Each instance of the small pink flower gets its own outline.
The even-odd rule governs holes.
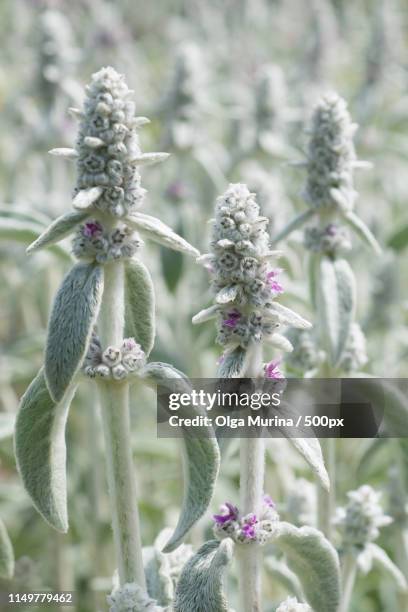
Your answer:
[[[275,504],[272,499],[268,494],[264,494],[263,499],[263,501],[266,506],[270,508],[275,508]]]
[[[224,525],[232,521],[237,521],[239,513],[238,508],[234,506],[231,503],[227,502],[221,507],[222,514],[217,515],[213,515],[214,521],[219,525]]]
[[[101,224],[97,221],[90,221],[86,223],[85,224],[83,228],[83,234],[85,237],[92,238],[98,236],[103,233],[103,228]]]
[[[168,185],[165,193],[168,198],[174,201],[181,201],[186,198],[188,194],[186,186],[182,181],[176,180]]]
[[[228,318],[223,320],[222,324],[225,326],[232,328],[235,328],[238,322],[242,315],[236,310],[235,310],[228,312],[227,315]]]
[[[122,345],[123,349],[129,352],[134,351],[132,350],[136,349],[137,345],[134,339],[135,338],[130,337],[123,340],[123,344]]]
[[[275,293],[276,294],[280,294],[284,292],[284,289],[280,282],[278,281],[277,277],[282,273],[282,269],[278,268],[268,272],[266,277],[266,281],[271,291]]]
[[[255,514],[250,514],[244,519],[243,524],[241,528],[241,532],[246,539],[252,540],[256,538],[256,527],[255,527],[258,522],[258,520]]]
[[[280,360],[276,360],[278,361],[272,361],[268,363],[265,367],[265,377],[269,379],[284,379],[284,375],[283,374],[279,369]]]

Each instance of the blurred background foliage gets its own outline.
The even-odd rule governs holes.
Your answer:
[[[408,254],[408,85],[407,42],[408,6],[404,0],[222,0],[158,0],[150,3],[137,0],[2,0],[0,7],[1,56],[0,75],[0,302],[0,513],[13,543],[17,563],[14,580],[0,582],[0,591],[45,588],[77,590],[79,612],[104,609],[104,594],[109,591],[114,567],[102,447],[93,392],[86,385],[72,406],[67,433],[70,530],[64,537],[52,532],[32,507],[16,473],[11,434],[19,399],[41,363],[49,308],[61,278],[70,265],[69,244],[26,258],[25,247],[56,217],[70,207],[75,165],[47,156],[48,149],[75,143],[75,123],[66,110],[81,103],[83,88],[94,71],[109,63],[126,75],[140,114],[152,119],[141,135],[143,150],[169,150],[172,158],[159,168],[144,170],[143,181],[148,190],[147,207],[203,252],[208,248],[209,228],[215,197],[225,191],[228,182],[245,181],[257,195],[274,235],[302,206],[303,173],[287,163],[302,158],[306,139],[304,128],[318,96],[333,88],[349,101],[350,113],[360,126],[355,143],[359,157],[373,162],[374,169],[358,177],[358,210],[385,248],[377,260],[355,239],[352,262],[358,281],[359,319],[367,335],[369,362],[366,371],[378,377],[407,377],[408,348]],[[218,355],[212,323],[193,329],[190,317],[210,302],[207,272],[178,254],[147,244],[142,255],[153,275],[157,297],[158,335],[152,359],[169,361],[192,377],[213,376]],[[140,494],[144,544],[151,544],[163,526],[174,524],[182,494],[177,440],[156,440],[154,395],[148,392],[132,397],[134,455]],[[408,477],[407,442],[338,440],[338,503],[344,503],[346,492],[366,481],[382,490],[389,514],[396,508],[391,491],[399,490],[404,501]],[[313,482],[310,471],[283,439],[269,442],[267,490],[277,502],[283,516],[290,517],[290,500],[300,478]],[[295,233],[282,245],[287,303],[311,318],[301,237]],[[351,610],[361,612],[407,609],[391,581],[373,571],[359,582]],[[238,460],[234,442],[225,452],[213,511],[224,499],[237,500]],[[405,514],[384,530],[382,544],[396,562],[408,563],[398,544],[407,528]],[[270,600],[278,602],[286,592],[274,569],[266,582]],[[203,520],[191,538],[199,545],[210,523]],[[397,489],[391,487],[390,467],[397,467]],[[313,523],[313,511],[301,520]]]

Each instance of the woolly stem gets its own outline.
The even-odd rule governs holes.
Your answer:
[[[240,443],[240,500],[242,514],[254,513],[259,515],[261,509],[264,490],[265,451],[263,438],[241,438]],[[238,561],[240,602],[241,612],[262,612],[261,551],[259,544],[254,542],[240,545],[237,557]],[[259,376],[262,366],[262,346],[258,344],[252,348],[244,377],[254,377]]]
[[[322,487],[320,483],[317,483],[318,493],[318,527],[330,541],[331,540],[333,530],[332,521],[335,510],[335,504],[336,488],[335,484],[336,478],[336,459],[335,454],[336,446],[334,437],[320,440],[324,460],[329,477],[330,483],[330,490],[328,491]]]
[[[347,554],[343,561],[342,581],[343,589],[343,593],[341,602],[339,607],[338,612],[348,612],[351,601],[352,594],[355,582],[357,570],[357,565],[355,556],[351,554]]]
[[[101,403],[109,492],[111,502],[112,522],[120,582],[121,586],[128,582],[136,582],[145,589],[145,578],[143,566],[139,516],[131,444],[129,404],[129,386],[126,382],[110,381],[98,381],[98,387]],[[105,265],[105,285],[98,327],[103,349],[110,345],[120,347],[123,339],[124,317],[124,262],[114,262]]]

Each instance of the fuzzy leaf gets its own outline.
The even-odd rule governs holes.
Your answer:
[[[316,212],[314,209],[310,208],[305,211],[296,217],[279,232],[277,236],[273,237],[271,244],[273,245],[277,243],[287,236],[295,230],[304,225]]]
[[[92,207],[95,202],[99,199],[103,192],[103,188],[99,186],[95,186],[87,189],[81,190],[76,194],[73,200],[72,204],[77,210],[84,211]]]
[[[218,368],[217,376],[221,378],[238,378],[242,376],[246,363],[246,350],[240,347],[234,349],[225,353],[222,358]]]
[[[304,458],[311,467],[318,478],[321,484],[326,490],[330,490],[330,482],[328,474],[324,464],[324,461],[319,441],[317,438],[295,438],[289,435],[288,439],[294,447]]]
[[[282,522],[277,525],[272,542],[285,553],[289,567],[295,572],[301,583],[306,599],[315,612],[336,612],[340,599],[340,570],[337,552],[321,532],[311,527],[304,527],[298,528],[288,523]]]
[[[236,299],[239,289],[239,285],[229,285],[224,287],[217,293],[216,298],[216,302],[219,304],[227,304],[232,302]]]
[[[293,352],[293,346],[287,338],[281,334],[277,333],[273,333],[265,337],[265,340],[270,344],[283,351],[288,352]]]
[[[28,243],[36,239],[41,231],[42,227],[38,224],[31,221],[14,219],[9,217],[0,217],[0,239],[5,240],[12,240],[24,243]]]
[[[320,260],[320,269],[318,277],[317,308],[321,334],[332,365],[336,365],[341,357],[349,336],[350,328],[354,318],[356,301],[355,279],[352,271],[347,261],[342,259],[333,261],[325,257]]]
[[[51,219],[47,215],[28,206],[21,205],[17,205],[13,203],[11,206],[6,204],[0,205],[0,218],[13,219],[19,222],[23,221],[27,221],[30,223],[38,224],[41,228],[45,226],[50,223]]]
[[[189,530],[205,513],[211,501],[219,469],[220,457],[218,445],[215,439],[213,430],[208,427],[203,427],[193,435],[183,428],[183,440],[184,444],[183,453],[184,489],[184,498],[178,523],[172,537],[164,548],[164,552],[170,552],[178,547]],[[168,387],[171,392],[191,392],[191,387],[189,381],[183,374],[168,364],[159,362],[155,363],[152,362],[145,367],[141,374],[145,382],[154,386]],[[202,414],[199,409],[188,406],[185,412],[191,417]],[[178,415],[183,416],[184,410],[180,408]]]
[[[49,150],[49,154],[53,155],[53,156],[65,158],[70,160],[74,160],[78,158],[78,152],[74,149],[70,148],[62,147],[60,148],[56,148]]]
[[[214,305],[202,310],[198,313],[192,318],[192,322],[193,324],[197,324],[205,322],[214,318],[217,316],[219,309],[218,305]]]
[[[213,540],[205,543],[193,558],[188,561],[181,574],[177,587],[174,603],[174,612],[225,612],[229,610],[228,603],[223,592],[223,572],[231,561],[233,553],[233,542],[229,538],[220,542]]]
[[[169,227],[158,219],[149,215],[134,212],[126,218],[126,221],[129,225],[143,234],[148,238],[168,248],[185,253],[194,257],[198,257],[200,254],[198,250],[187,242],[186,240],[177,234]]]
[[[159,153],[153,152],[155,153],[149,153],[141,154],[138,156],[131,159],[130,162],[131,164],[139,166],[153,165],[165,161],[169,158],[170,154],[163,152],[157,152]]]
[[[18,469],[26,489],[35,507],[47,522],[58,531],[66,532],[68,528],[66,488],[66,462],[65,429],[66,421],[71,401],[75,391],[75,386],[71,385],[60,403],[56,404],[51,397],[47,387],[43,369],[39,373],[29,386],[21,401],[21,406],[17,417],[15,433],[15,451]]]
[[[344,219],[353,230],[377,255],[381,254],[382,249],[378,242],[368,227],[363,220],[359,218],[356,214],[350,211],[343,215]]]
[[[300,582],[296,574],[287,567],[286,563],[274,556],[268,556],[265,560],[265,569],[273,575],[273,579],[277,579],[285,588],[289,592],[293,593],[300,601],[303,595]]]
[[[93,264],[86,264],[80,263],[75,266],[65,277],[56,296],[50,317],[45,355],[45,374],[49,390],[54,401],[61,400],[73,378],[81,366],[87,350],[91,334],[99,312],[103,291],[103,267]]]
[[[175,553],[166,554],[162,552],[163,547],[172,535],[172,529],[166,528],[159,533],[152,547],[143,548],[143,556],[147,587],[148,594],[162,606],[170,606],[174,598],[175,587],[182,569],[182,567],[193,554],[193,550],[191,545],[182,545]]]
[[[4,524],[0,518],[0,578],[7,579],[12,579],[14,572],[14,557],[13,548],[8,534],[6,528]]]
[[[41,233],[43,227],[36,223],[22,220],[18,220],[11,217],[0,217],[0,239],[7,241],[7,240],[19,242],[26,245],[36,241]],[[68,251],[60,245],[53,245],[51,248],[54,254],[58,256],[65,261],[71,261],[71,257]]]
[[[58,218],[45,230],[42,233],[27,249],[27,253],[31,253],[38,250],[52,245],[62,240],[74,231],[77,225],[84,221],[87,217],[87,213],[83,212],[70,212]]]
[[[301,424],[296,427],[290,427],[280,426],[279,430],[290,442],[294,447],[303,457],[313,470],[316,476],[318,477],[321,484],[326,490],[330,490],[330,483],[328,474],[325,466],[322,452],[319,440],[314,437],[306,437],[310,435],[309,429]],[[296,424],[299,416],[298,411],[293,408],[290,403],[282,402],[279,408],[279,416],[283,416],[285,420],[292,419]]]
[[[153,547],[143,548],[143,556],[148,595],[154,599],[161,605],[170,605],[174,595],[174,587],[171,575],[171,567],[167,560],[167,556]]]
[[[372,557],[374,564],[378,566],[382,570],[388,572],[395,581],[398,588],[401,592],[408,592],[408,586],[407,581],[404,575],[400,570],[389,557],[385,550],[384,550],[379,546],[374,543],[370,543],[369,546]]]
[[[153,348],[155,337],[155,297],[153,283],[149,272],[142,262],[136,259],[126,262],[125,268],[125,300],[126,304],[125,325],[125,332],[126,336],[134,337],[148,356]]]
[[[272,301],[272,309],[279,314],[284,323],[292,327],[299,329],[310,329],[313,325],[308,321],[289,308],[281,304],[276,301]]]

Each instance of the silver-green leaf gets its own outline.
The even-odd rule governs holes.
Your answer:
[[[388,573],[394,580],[398,589],[402,592],[408,592],[408,585],[405,576],[390,558],[384,549],[374,543],[369,543],[369,547],[373,562],[379,569]]]
[[[183,252],[194,257],[198,257],[200,254],[198,250],[187,242],[186,240],[177,234],[168,226],[158,219],[147,214],[134,212],[126,218],[126,223],[143,234],[148,238],[164,246],[177,251]]]
[[[311,527],[304,527],[298,528],[286,522],[281,522],[276,527],[272,540],[275,545],[285,553],[289,567],[299,577],[305,597],[315,612],[336,612],[340,601],[340,571],[338,555],[334,548],[321,532]]]
[[[305,211],[297,216],[290,222],[272,239],[271,244],[274,245],[280,241],[294,231],[305,224],[316,212],[314,209],[310,208]]]
[[[219,469],[220,459],[219,448],[214,436],[214,431],[208,427],[203,427],[196,431],[194,436],[187,430],[183,429],[183,443],[184,497],[178,523],[173,535],[164,548],[164,552],[171,552],[177,548],[193,525],[204,515],[211,502]],[[191,387],[189,381],[183,374],[168,364],[159,362],[155,363],[152,362],[145,367],[141,374],[147,384],[168,388],[170,392],[191,392]],[[201,414],[199,410],[189,406],[186,412],[190,417]],[[179,409],[178,414],[183,417],[183,409]]]
[[[195,556],[187,562],[182,572],[177,586],[175,598],[173,604],[174,612],[218,612],[229,612],[228,602],[223,592],[223,573],[231,561],[233,553],[233,543],[231,539],[226,539],[221,542],[214,540],[207,542],[200,548]]]
[[[79,211],[86,212],[89,216],[89,210],[93,208],[94,203],[98,200],[103,193],[103,188],[99,186],[95,186],[90,188],[81,190],[76,194],[72,202],[74,207]]]
[[[210,320],[216,317],[219,311],[220,310],[218,305],[214,305],[202,310],[198,313],[192,318],[192,323],[195,324],[199,324]]]
[[[103,267],[95,264],[81,263],[73,267],[71,271],[66,275],[58,292],[53,306],[48,327],[48,334],[45,355],[45,375],[52,399],[57,402],[61,400],[72,380],[82,364],[99,311],[103,292]]]
[[[35,507],[47,522],[58,531],[66,532],[68,528],[66,482],[66,460],[65,429],[66,421],[71,401],[75,391],[75,385],[71,385],[60,403],[55,403],[51,397],[46,384],[43,368],[29,386],[21,401],[20,410],[17,417],[15,433],[15,451],[18,469],[25,487]]]
[[[380,255],[382,251],[381,247],[369,228],[367,226],[362,219],[360,219],[354,212],[350,211],[343,215],[344,219],[347,223],[360,238],[378,255]]]
[[[125,323],[125,332],[127,336],[134,337],[141,346],[145,353],[149,355],[153,347],[155,338],[155,297],[153,283],[149,272],[142,262],[135,259],[126,263],[125,270],[125,304],[126,308]]]
[[[7,579],[11,579],[14,573],[14,554],[13,549],[8,533],[4,524],[0,518],[0,578]]]
[[[301,316],[289,308],[281,304],[274,300],[271,305],[271,310],[274,310],[280,317],[283,323],[295,328],[300,329],[310,329],[312,326],[312,324]]]
[[[242,376],[245,368],[246,362],[246,357],[247,351],[240,347],[238,347],[225,353],[221,358],[217,372],[217,376],[221,378],[238,378]]]
[[[318,276],[317,307],[320,333],[332,366],[336,365],[341,357],[348,339],[351,326],[354,319],[356,303],[356,297],[355,278],[348,262],[344,259],[332,260],[324,256],[320,262],[320,267]]]
[[[59,217],[46,229],[42,233],[27,249],[28,254],[52,245],[64,239],[74,231],[77,225],[84,221],[87,218],[88,214],[84,212],[70,212]]]
[[[314,437],[309,437],[310,433],[307,428],[301,424],[295,427],[278,426],[280,431],[303,457],[310,466],[319,480],[324,489],[330,490],[330,480],[325,466],[322,452],[319,440]],[[279,408],[279,416],[283,416],[283,421],[290,419],[297,423],[299,415],[297,411],[292,407],[290,403],[282,402]]]

